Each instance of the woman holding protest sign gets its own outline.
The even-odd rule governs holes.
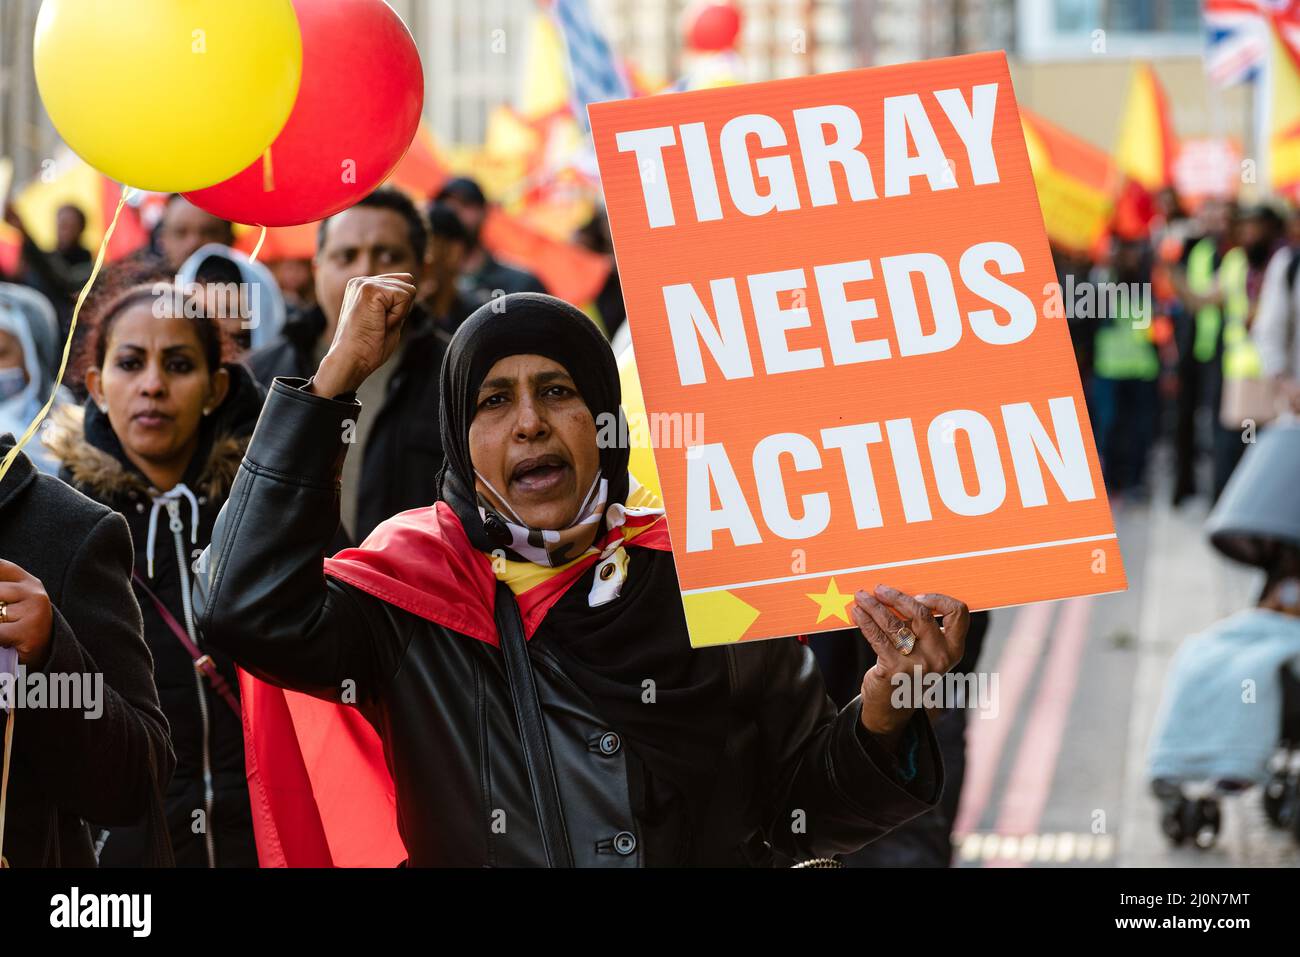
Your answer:
[[[243,366],[222,363],[224,341],[220,322],[203,312],[201,300],[177,300],[170,282],[136,285],[102,302],[92,317],[84,382],[90,397],[83,408],[68,409],[54,419],[45,441],[62,466],[61,476],[76,488],[125,516],[135,545],[134,587],[141,609],[163,710],[170,724],[178,764],[165,801],[172,843],[179,866],[253,866],[256,862],[249,813],[236,671],[230,660],[208,648],[194,626],[190,597],[193,561],[199,556],[229,488],[264,396]],[[101,863],[121,866],[141,863],[141,828],[111,828],[102,849]]]
[[[961,657],[970,614],[960,601],[940,595],[910,597],[884,588],[858,595],[852,613],[880,660],[862,679],[862,696],[837,714],[806,646],[792,639],[691,651],[662,511],[628,474],[626,445],[598,446],[595,418],[619,412],[620,388],[613,354],[592,323],[572,306],[547,296],[517,293],[481,308],[456,332],[443,368],[441,421],[447,457],[437,504],[390,518],[363,543],[321,563],[337,504],[347,424],[360,413],[353,392],[393,350],[416,290],[405,274],[351,280],[335,340],[312,381],[277,379],[214,535],[195,597],[204,634],[249,670],[271,682],[358,707],[383,740],[379,766],[391,773],[402,846],[411,865],[575,865],[773,864],[852,851],[934,805],[942,788],[942,769],[926,716],[891,704],[890,676],[913,666],[942,673]],[[362,819],[365,808],[316,805],[325,836]],[[335,750],[308,771],[322,781]]]

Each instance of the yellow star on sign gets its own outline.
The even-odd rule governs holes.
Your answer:
[[[833,577],[826,592],[822,594],[807,594],[808,598],[818,604],[819,612],[816,622],[820,623],[825,619],[831,617],[839,618],[847,624],[852,624],[846,610],[849,603],[853,601],[853,593],[843,594],[839,590]]]

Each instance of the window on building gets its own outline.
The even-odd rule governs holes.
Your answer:
[[[1200,0],[1016,0],[1017,52],[1029,59],[1049,59],[1085,57],[1102,52],[1098,45],[1104,43],[1104,52],[1110,55],[1155,57],[1198,55],[1203,45]]]
[[[1198,33],[1200,29],[1199,0],[1053,0],[1054,25],[1056,32],[1063,34],[1087,33],[1098,28],[1121,33]]]

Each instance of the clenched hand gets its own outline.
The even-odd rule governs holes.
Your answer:
[[[353,278],[348,282],[334,339],[313,380],[312,391],[319,396],[332,397],[354,391],[393,354],[399,344],[402,324],[414,303],[417,292],[411,273],[395,273],[369,277]]]

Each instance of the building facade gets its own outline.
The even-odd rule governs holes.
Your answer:
[[[1008,49],[1019,101],[1105,149],[1112,147],[1134,61],[1150,59],[1170,96],[1175,129],[1182,136],[1224,135],[1236,138],[1249,155],[1253,140],[1251,86],[1218,91],[1209,88],[1201,63],[1203,40],[1198,0],[737,0],[745,16],[738,57],[743,80],[761,80],[995,49]],[[529,27],[540,6],[535,0],[388,0],[409,25],[421,49],[426,69],[426,118],[445,143],[481,143],[491,107],[517,101],[524,78]],[[39,0],[0,0],[0,154],[13,158],[17,183],[34,176],[59,143],[41,107],[31,67],[31,39]],[[620,54],[648,76],[671,82],[691,67],[691,55],[682,49],[683,17],[692,0],[589,0],[593,13]]]

